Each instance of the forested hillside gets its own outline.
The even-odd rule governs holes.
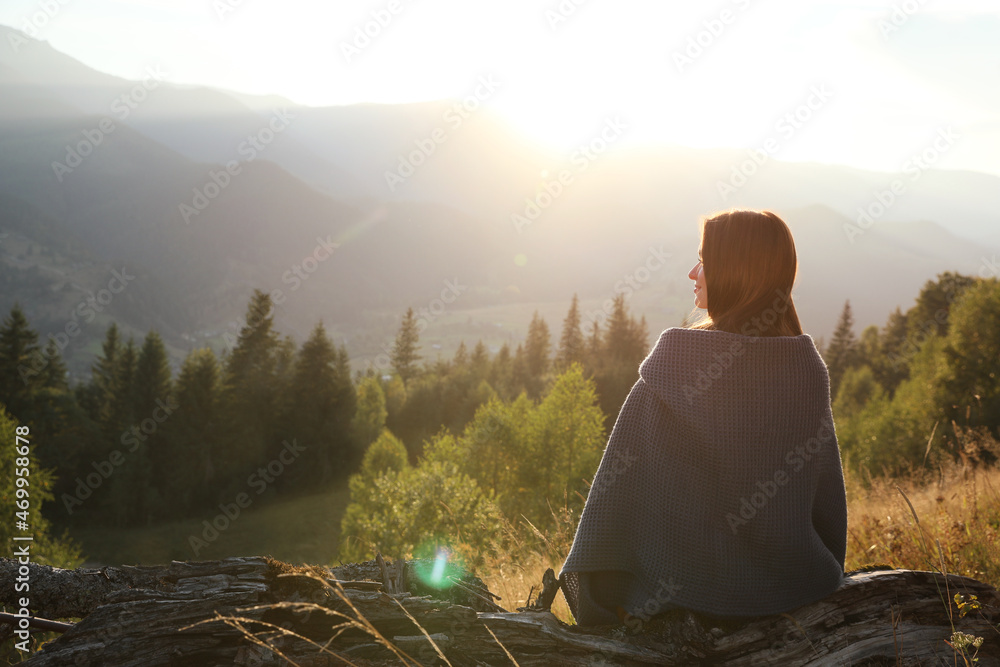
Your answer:
[[[231,352],[220,359],[207,347],[190,352],[176,378],[171,372],[161,337],[153,330],[140,341],[124,337],[115,323],[109,326],[88,382],[68,386],[64,364],[54,341],[40,346],[38,335],[16,305],[3,321],[1,361],[5,375],[18,381],[3,388],[0,403],[38,435],[40,464],[56,472],[55,501],[49,514],[65,525],[107,524],[135,526],[198,514],[250,490],[259,495],[298,494],[339,484],[357,467],[364,451],[387,424],[404,439],[414,460],[422,452],[424,440],[444,429],[461,431],[482,405],[494,400],[539,400],[558,370],[584,361],[601,390],[606,414],[612,416],[634,380],[634,369],[647,350],[646,324],[629,315],[624,297],[619,297],[604,329],[598,324],[584,337],[575,301],[557,349],[543,319],[534,319],[525,345],[490,355],[480,341],[471,349],[462,344],[452,361],[421,363],[417,317],[409,310],[384,372],[374,367],[352,379],[345,348],[333,346],[321,321],[301,347],[274,329],[272,297],[257,291],[247,309],[243,326],[231,337]]]
[[[492,353],[480,341],[461,344],[452,359],[427,360],[419,337],[423,324],[410,309],[405,315],[384,365],[351,375],[344,346],[334,346],[322,321],[301,346],[275,329],[270,295],[257,291],[247,307],[244,326],[231,339],[231,352],[220,357],[206,347],[191,352],[176,375],[170,371],[161,337],[153,330],[137,341],[109,325],[88,381],[70,385],[56,344],[42,342],[19,306],[11,309],[0,328],[0,367],[15,383],[3,386],[0,399],[12,419],[31,428],[39,464],[55,478],[44,513],[59,528],[148,526],[175,519],[210,516],[247,498],[269,501],[346,486],[350,475],[351,502],[344,519],[343,553],[361,558],[372,543],[411,552],[429,535],[467,541],[502,517],[523,517],[544,529],[559,511],[578,512],[616,415],[652,342],[645,319],[631,314],[625,296],[618,296],[606,321],[585,328],[575,297],[557,331],[536,313],[522,345]],[[845,304],[838,330],[822,352],[829,367],[838,437],[847,468],[864,476],[898,475],[952,460],[991,462],[996,454],[975,445],[997,436],[1000,421],[1000,281],[946,273],[924,285],[913,307],[889,314],[885,325],[854,334],[850,304]],[[475,538],[489,543],[492,533]]]

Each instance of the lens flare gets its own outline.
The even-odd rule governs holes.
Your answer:
[[[431,576],[431,581],[438,585],[440,585],[441,580],[444,575],[448,557],[448,552],[443,549],[438,551],[434,564]]]
[[[435,549],[433,558],[419,559],[413,563],[413,571],[424,585],[438,590],[453,587],[453,577],[461,578],[464,572],[462,564],[458,562],[458,558],[447,547],[439,546]]]

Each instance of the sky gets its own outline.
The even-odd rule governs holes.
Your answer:
[[[339,105],[365,102],[396,103],[468,97],[500,114],[533,139],[566,151],[596,135],[611,117],[626,125],[624,144],[672,144],[765,151],[776,159],[833,163],[882,171],[898,171],[916,157],[937,168],[975,170],[1000,175],[1000,4],[995,0],[895,0],[879,2],[784,0],[722,0],[704,3],[655,0],[336,0],[2,0],[0,23],[18,28],[98,70],[136,80],[149,65],[160,66],[172,83],[204,85],[257,94],[277,94],[304,105]]]

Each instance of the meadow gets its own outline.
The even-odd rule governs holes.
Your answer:
[[[79,528],[71,531],[69,535],[82,545],[86,568],[107,565],[152,564],[168,563],[173,560],[212,560],[233,556],[266,555],[289,563],[335,564],[340,534],[341,517],[349,499],[348,489],[342,487],[333,490],[249,507],[213,540],[195,554],[191,544],[192,535],[204,540],[205,521],[211,522],[215,517],[210,515],[146,527],[122,529],[110,527]]]

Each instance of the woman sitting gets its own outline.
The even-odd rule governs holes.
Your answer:
[[[810,336],[802,331],[790,294],[798,266],[793,239],[787,225],[772,212],[730,211],[702,220],[699,261],[691,271],[697,308],[707,309],[707,317],[690,328],[668,328],[639,368],[639,377],[620,411],[593,482],[561,579],[570,608],[579,625],[596,625],[643,619],[675,607],[717,616],[755,616],[785,612],[827,596],[842,584],[846,545],[846,499],[840,455],[832,417],[828,371]]]

